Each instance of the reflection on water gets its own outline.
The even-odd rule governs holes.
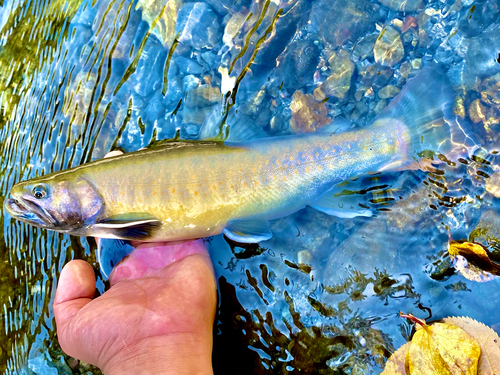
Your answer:
[[[495,0],[431,1],[307,1],[209,0],[202,2],[175,0],[51,0],[0,0],[0,142],[2,200],[14,182],[97,159],[116,146],[130,152],[167,138],[227,137],[232,140],[314,131],[340,115],[356,126],[365,126],[420,68],[431,60],[440,62],[456,89],[455,113],[485,148],[482,154],[442,163],[432,172],[411,171],[363,177],[345,187],[343,202],[377,212],[373,218],[338,219],[309,208],[271,223],[274,238],[257,246],[241,247],[219,236],[207,240],[219,279],[220,307],[215,329],[214,368],[235,373],[379,373],[391,352],[405,342],[411,328],[396,315],[400,311],[438,318],[450,315],[466,315],[499,329],[499,317],[494,303],[500,296],[497,280],[482,284],[470,282],[455,272],[445,252],[449,238],[465,240],[477,225],[495,237],[498,220],[498,147],[500,62],[490,47],[500,40],[499,7]],[[0,341],[0,371],[8,373],[99,373],[96,369],[65,356],[57,345],[51,304],[60,269],[70,258],[86,258],[98,272],[94,242],[28,227],[2,215],[0,293],[3,328]],[[99,292],[103,292],[106,284],[98,277]],[[339,132],[347,127],[339,123]]]

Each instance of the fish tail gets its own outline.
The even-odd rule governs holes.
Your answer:
[[[420,73],[409,81],[395,99],[376,117],[375,122],[382,121],[390,121],[395,124],[399,124],[405,128],[409,134],[409,141],[405,149],[409,161],[419,160],[423,157],[433,159],[440,154],[444,155],[448,158],[455,158],[467,154],[471,155],[479,147],[465,124],[460,122],[457,116],[453,114],[454,99],[455,97],[453,88],[444,73],[435,64],[425,67]]]

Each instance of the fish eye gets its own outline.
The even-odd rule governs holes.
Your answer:
[[[38,199],[41,199],[45,197],[46,195],[46,188],[42,185],[38,185],[34,187],[32,191],[34,197]]]

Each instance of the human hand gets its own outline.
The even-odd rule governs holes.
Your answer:
[[[116,266],[110,276],[111,288],[102,295],[94,299],[95,287],[94,271],[89,264],[81,260],[72,260],[62,269],[54,302],[54,311],[59,342],[63,350],[69,355],[97,366],[107,374],[133,373],[138,374],[211,374],[212,333],[216,304],[216,287],[212,265],[207,251],[201,240],[174,245],[163,243],[142,243],[122,262]]]

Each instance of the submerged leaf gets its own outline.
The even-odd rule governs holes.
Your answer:
[[[391,356],[388,360],[386,364],[385,368],[381,375],[411,375],[409,371],[408,365],[406,362],[407,355],[409,351],[411,343],[408,342],[402,346],[395,352]]]
[[[497,333],[489,327],[468,317],[450,317],[443,319],[446,322],[462,329],[477,340],[481,348],[481,354],[478,365],[478,374],[483,375],[500,375],[500,339]]]
[[[452,241],[449,245],[448,252],[455,268],[466,278],[473,281],[484,282],[489,281],[500,275],[500,265],[497,263],[490,260],[489,254],[488,250],[481,245],[476,243],[466,242],[460,242]]]
[[[411,375],[425,375],[432,374],[455,375],[476,375],[478,370],[478,363],[481,352],[480,346],[476,340],[464,330],[449,323],[435,323],[431,325],[427,325],[424,321],[416,318],[412,315],[407,315],[401,314],[401,316],[410,319],[416,323],[416,331],[412,339],[407,358],[407,362],[409,369]]]

